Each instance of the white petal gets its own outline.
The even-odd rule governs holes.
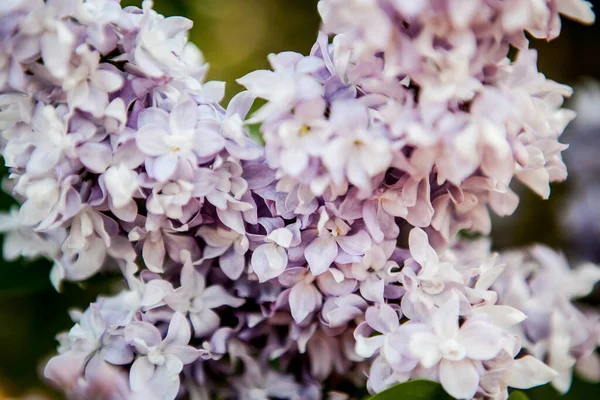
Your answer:
[[[149,361],[147,356],[143,356],[137,358],[134,362],[131,367],[130,374],[130,384],[133,391],[142,391],[146,386],[152,377],[154,373],[154,367]]]
[[[461,327],[458,340],[465,346],[467,357],[476,360],[489,360],[496,356],[502,348],[503,343],[502,336],[502,332],[496,327],[490,324],[479,321],[468,321]]]
[[[287,254],[283,248],[273,243],[269,243],[260,246],[252,253],[251,264],[253,270],[259,278],[259,282],[264,282],[268,280],[279,276],[284,270],[288,262]]]
[[[498,305],[490,305],[486,306],[482,306],[473,308],[474,315],[482,314],[489,316],[494,325],[500,328],[507,329],[525,320],[527,317],[524,313],[510,306]]]
[[[422,229],[418,228],[413,228],[409,235],[409,246],[411,255],[417,262],[423,266],[429,262],[433,263],[437,263],[439,259],[436,252],[429,244],[428,236]]]
[[[293,238],[293,233],[289,229],[285,228],[279,228],[272,231],[266,238],[270,240],[280,246],[287,248],[289,247]]]
[[[419,332],[414,334],[411,338],[409,344],[409,350],[415,357],[419,359],[424,368],[430,368],[438,363],[442,356],[439,350],[439,341],[437,337],[431,333],[423,332],[424,333]]]
[[[556,372],[541,361],[530,355],[526,355],[525,357],[515,360],[511,367],[506,372],[503,379],[508,386],[520,389],[526,389],[544,384],[548,382],[558,374]]]
[[[186,136],[191,135],[198,120],[198,112],[197,105],[191,100],[186,100],[175,105],[175,106],[171,112],[169,119],[170,129],[172,134],[180,136]]]
[[[447,393],[458,399],[470,399],[474,397],[477,391],[480,378],[475,366],[471,360],[465,359],[458,361],[451,361],[443,359],[440,364],[440,368],[439,372],[440,382]]]

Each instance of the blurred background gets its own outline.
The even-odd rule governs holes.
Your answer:
[[[155,9],[166,15],[183,15],[194,21],[190,39],[200,47],[210,65],[209,79],[227,81],[226,101],[241,89],[234,80],[255,69],[268,68],[267,54],[287,50],[309,53],[316,36],[320,22],[316,10],[317,0],[155,0]],[[596,94],[596,108],[585,98],[579,104],[588,108],[578,123],[572,124],[561,140],[566,143],[575,142],[565,155],[570,174],[569,182],[553,185],[551,200],[544,201],[530,192],[517,188],[521,198],[520,208],[512,217],[493,220],[494,248],[499,249],[539,242],[562,249],[573,263],[583,260],[600,261],[600,95]],[[1,399],[42,393],[60,399],[40,379],[41,365],[55,350],[57,344],[54,337],[58,332],[69,329],[72,325],[67,313],[68,308],[85,308],[99,293],[107,290],[112,282],[100,276],[84,284],[66,284],[63,293],[57,294],[48,281],[50,263],[46,261],[6,263],[0,260],[0,392]],[[532,45],[539,50],[539,69],[550,78],[588,92],[596,87],[592,79],[600,79],[600,54],[599,50],[600,24],[588,27],[564,20],[561,37],[549,43],[536,41]],[[600,385],[576,381],[571,391],[564,399],[583,399],[600,398]],[[549,386],[529,391],[532,399],[556,399],[556,394]],[[9,196],[0,194],[0,204],[5,211],[13,203]],[[140,5],[141,0],[122,0],[123,5]],[[599,305],[600,296],[593,296],[586,301]],[[600,10],[600,1],[592,1]]]

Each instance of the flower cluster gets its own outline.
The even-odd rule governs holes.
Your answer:
[[[569,192],[561,205],[565,209],[560,215],[559,223],[564,230],[568,247],[576,252],[577,257],[587,260],[600,261],[600,254],[596,245],[596,238],[600,237],[599,211],[596,205],[597,195],[600,191],[600,186],[595,178],[600,170],[600,166],[596,154],[600,147],[598,136],[600,129],[600,120],[594,108],[600,100],[600,84],[595,81],[587,81],[585,86],[581,84],[572,100],[574,110],[577,112],[578,117],[568,128],[565,133],[565,137],[572,142],[566,155],[565,160],[569,168],[570,177],[569,182]]]
[[[572,272],[546,250],[534,252],[535,273],[526,252],[496,256],[485,241],[460,240],[457,231],[490,232],[488,206],[501,215],[512,214],[519,200],[508,186],[514,176],[546,198],[550,182],[566,178],[558,137],[574,114],[560,107],[571,89],[547,80],[537,72],[535,52],[527,48],[524,32],[549,38],[558,33],[558,12],[589,22],[594,17],[585,1],[512,2],[428,1],[320,0],[324,32],[336,34],[332,41],[322,32],[309,56],[288,52],[269,56],[274,71],[254,71],[238,81],[249,90],[236,95],[225,109],[219,105],[224,93],[222,83],[202,81],[207,70],[199,50],[186,41],[191,20],[158,15],[148,0],[141,7],[121,7],[118,0],[15,0],[0,6],[0,122],[3,156],[10,173],[7,187],[22,205],[0,219],[0,229],[7,232],[6,258],[45,256],[55,261],[50,277],[58,290],[62,282],[84,280],[100,271],[120,271],[127,287],[114,296],[101,297],[83,312],[73,312],[74,328],[58,336],[60,353],[48,362],[44,374],[73,399],[95,395],[122,399],[227,398],[255,400],[272,397],[294,399],[349,398],[359,386],[376,393],[395,383],[420,378],[438,380],[454,398],[507,398],[507,387],[526,388],[552,380],[563,391],[574,364],[589,377],[596,377],[597,314],[581,312],[569,301],[588,294],[599,277],[595,265]],[[259,123],[265,147],[250,139],[248,125]],[[266,99],[266,104],[246,119],[255,97]],[[509,45],[519,49],[515,62],[507,58]],[[587,330],[563,330],[572,320]],[[408,238],[408,248],[401,241],[400,229]],[[542,325],[550,313],[555,325]]]

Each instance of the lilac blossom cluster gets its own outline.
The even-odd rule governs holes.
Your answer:
[[[273,71],[254,71],[238,81],[249,90],[236,95],[225,109],[219,105],[225,90],[220,82],[203,82],[207,67],[198,49],[186,41],[191,20],[158,15],[147,0],[142,6],[121,8],[118,0],[13,0],[0,4],[0,123],[4,161],[11,171],[6,187],[22,205],[0,219],[6,258],[46,256],[54,261],[50,279],[58,290],[63,281],[82,281],[101,271],[122,273],[126,287],[114,296],[101,296],[83,312],[72,311],[73,329],[58,336],[60,353],[46,364],[45,376],[72,398],[147,399],[269,399],[348,399],[362,386],[377,393],[398,382],[421,378],[439,381],[452,397],[507,399],[507,387],[526,388],[552,381],[560,390],[568,390],[573,366],[590,379],[600,379],[600,363],[594,353],[600,338],[599,314],[582,311],[570,302],[588,294],[600,277],[600,268],[589,264],[572,272],[560,257],[546,248],[494,255],[485,240],[469,241],[456,235],[461,230],[489,233],[488,206],[500,215],[512,214],[519,200],[507,185],[515,177],[546,198],[550,182],[566,178],[558,138],[574,113],[560,107],[572,89],[548,80],[537,71],[535,52],[527,48],[524,32],[550,39],[558,33],[560,13],[589,23],[594,17],[585,1],[427,1],[320,0],[323,30],[309,56],[288,52],[269,56]],[[265,147],[251,140],[247,125],[259,123]],[[246,118],[256,96],[267,101],[257,112]],[[515,62],[506,57],[511,45],[519,50]],[[409,245],[402,247],[401,227]]]
[[[596,242],[600,235],[600,211],[596,205],[596,200],[600,190],[600,186],[595,178],[600,171],[600,163],[596,156],[600,148],[600,141],[598,135],[600,128],[600,119],[595,110],[600,101],[600,83],[590,80],[579,86],[572,100],[573,107],[578,116],[572,125],[571,123],[565,133],[566,139],[572,142],[565,158],[570,173],[569,186],[569,192],[561,205],[565,211],[559,214],[559,221],[563,230],[570,249],[574,249],[578,258],[596,261],[600,261],[600,253]]]

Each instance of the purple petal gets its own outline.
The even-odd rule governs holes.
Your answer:
[[[183,314],[177,311],[173,316],[169,325],[168,331],[166,336],[162,344],[163,346],[180,345],[186,345],[189,343],[191,336],[191,331],[189,323]]]
[[[89,142],[85,143],[76,150],[82,164],[92,171],[96,173],[102,173],[107,169],[111,162],[113,152],[109,145],[97,143]]]
[[[278,277],[286,268],[288,261],[287,253],[283,248],[272,243],[268,243],[260,246],[252,253],[251,264],[253,270],[259,278],[259,282],[263,282]]]
[[[169,119],[170,130],[172,134],[179,136],[191,135],[198,121],[199,116],[197,106],[193,101],[188,99],[175,105],[170,114]]]
[[[159,156],[171,152],[164,142],[164,138],[169,134],[163,128],[153,125],[143,126],[137,133],[136,140],[138,148],[144,153],[150,156]]]
[[[337,242],[344,251],[351,255],[362,255],[366,253],[371,247],[372,243],[371,238],[367,232],[362,230],[353,235],[343,236],[337,238]]]
[[[178,159],[176,155],[172,154],[165,154],[160,156],[155,159],[152,165],[152,174],[154,178],[160,182],[166,182],[173,176],[178,165]]]
[[[199,337],[203,337],[213,332],[218,328],[220,323],[220,319],[218,315],[213,311],[209,309],[206,309],[198,313],[190,313],[190,319],[192,323],[194,330],[194,336],[198,338]]]
[[[161,334],[157,328],[153,325],[147,322],[133,321],[126,326],[124,333],[124,337],[126,341],[132,343],[135,347],[137,344],[137,340],[142,340],[147,347],[156,346],[160,344],[162,340]],[[143,346],[141,347],[142,351],[143,351]]]
[[[197,142],[195,146],[194,151],[199,157],[208,157],[213,156],[220,152],[225,146],[225,140],[219,133],[214,131],[210,129],[198,129]]]
[[[394,332],[399,326],[399,316],[394,309],[385,303],[382,303],[368,308],[365,315],[366,322],[375,330],[381,333],[387,333]]]
[[[297,323],[301,323],[304,319],[320,305],[322,300],[322,296],[319,292],[312,284],[300,283],[293,286],[290,292],[289,299],[289,303],[292,316]]]
[[[243,272],[246,264],[244,255],[241,255],[236,252],[232,246],[231,248],[224,253],[219,259],[219,265],[224,274],[231,280],[235,280],[239,279]]]
[[[322,237],[318,237],[311,242],[305,249],[305,257],[311,270],[312,274],[316,276],[321,274],[328,270],[338,254],[338,247],[335,238],[331,236],[326,236]]]
[[[142,356],[144,357],[140,357],[132,364],[130,372],[130,384],[133,391],[143,391],[154,374],[154,366],[149,362],[148,357]]]
[[[243,299],[237,298],[228,293],[222,286],[216,285],[207,288],[204,292],[201,297],[203,303],[205,307],[210,308],[216,308],[225,305],[236,308],[244,304],[245,300]]]

